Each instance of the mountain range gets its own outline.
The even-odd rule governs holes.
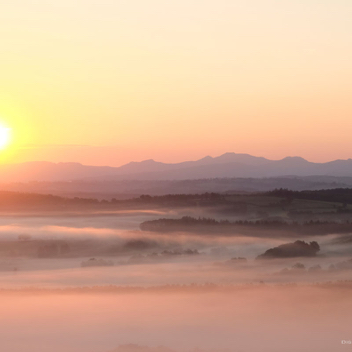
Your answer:
[[[131,162],[120,167],[98,166],[90,166],[74,163],[31,162],[16,164],[4,164],[0,166],[0,183],[15,182],[46,181],[51,182],[78,180],[97,181],[128,180],[184,180],[216,178],[262,178],[288,176],[327,176],[352,177],[352,159],[334,161],[323,163],[310,162],[300,157],[289,157],[279,160],[272,160],[247,154],[227,153],[217,157],[207,156],[199,160],[176,163],[165,163],[149,160],[138,162]]]

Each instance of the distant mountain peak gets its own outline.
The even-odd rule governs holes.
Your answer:
[[[305,161],[307,160],[299,156],[288,156],[282,159],[283,160],[288,159],[289,160],[296,159],[305,160]]]
[[[228,152],[224,153],[218,157],[233,156],[247,156],[256,157],[246,153],[243,153]]]
[[[303,162],[308,163],[310,162],[305,159],[299,156],[288,156],[284,158],[279,161],[292,162]]]
[[[145,159],[147,160],[137,161],[132,161],[122,166],[133,165],[137,165],[144,164],[144,165],[157,163],[159,162],[157,162],[153,159]]]
[[[157,162],[153,159],[149,159],[141,161],[141,163],[146,164],[148,164],[159,163]]]
[[[198,160],[198,161],[202,161],[213,160],[213,157],[212,157],[208,155],[209,156],[206,156]]]
[[[228,178],[252,178],[298,176],[335,176],[352,177],[352,159],[344,160],[339,160],[323,163],[315,163],[298,156],[289,156],[280,160],[273,160],[242,153],[228,152],[216,157],[208,156],[198,160],[175,163],[165,163],[149,159],[139,162],[131,162],[119,167],[90,166],[69,162],[60,163],[42,162],[32,162],[17,164],[6,164],[0,165],[0,182],[60,181],[84,179],[107,180],[172,180]]]

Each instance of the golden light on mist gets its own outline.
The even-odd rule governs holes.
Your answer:
[[[3,125],[0,125],[0,148],[1,150],[6,148],[9,144],[11,139],[11,128],[9,128]]]

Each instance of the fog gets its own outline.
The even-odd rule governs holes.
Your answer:
[[[342,280],[349,279],[352,272],[352,265],[347,265],[341,270],[332,267],[352,259],[352,242],[349,235],[306,236],[298,239],[309,242],[315,240],[321,248],[315,257],[274,258],[269,260],[261,260],[255,259],[270,248],[296,241],[298,237],[284,235],[280,238],[256,237],[245,236],[240,233],[231,235],[187,233],[183,232],[163,233],[153,233],[139,230],[139,224],[147,219],[158,217],[161,212],[146,212],[136,211],[114,215],[90,216],[9,216],[0,218],[0,268],[2,288],[31,286],[54,287],[101,285],[123,285],[146,286],[154,285],[203,283],[226,284],[256,283],[262,281],[267,283],[288,282],[314,282],[324,280]],[[54,243],[67,246],[67,251],[58,254],[48,251],[43,253],[43,249]],[[297,262],[305,266],[305,270],[290,270]],[[163,216],[174,216],[175,210],[171,214],[163,213]],[[320,266],[321,270],[308,270]],[[242,262],[235,258],[245,258]]]
[[[0,297],[2,303],[0,307],[0,338],[2,350],[18,352],[46,351],[105,352],[112,351],[120,345],[132,343],[144,346],[157,346],[161,345],[180,351],[191,350],[195,348],[220,350],[261,352],[302,351],[341,351],[347,347],[341,345],[341,339],[349,339],[352,320],[350,312],[352,308],[351,296],[351,286],[264,286],[223,289],[204,288],[200,289],[189,288],[169,289],[164,292],[145,291],[126,293],[77,294],[73,292],[64,294],[23,292],[14,294],[2,293]]]
[[[3,351],[24,352],[112,352],[157,352],[228,351],[260,352],[337,351],[347,349],[340,340],[350,340],[352,286],[350,282],[352,271],[352,242],[349,235],[331,235],[298,237],[286,234],[281,237],[254,237],[238,233],[230,235],[179,232],[155,233],[139,230],[139,224],[148,219],[181,216],[183,211],[141,211],[106,214],[58,216],[39,214],[28,216],[7,215],[0,218],[0,344]],[[298,240],[319,242],[320,249],[316,255],[307,257],[256,259],[269,249]]]

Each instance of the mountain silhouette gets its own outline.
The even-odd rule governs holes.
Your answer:
[[[121,180],[126,179],[131,180],[173,180],[240,177],[247,178],[258,178],[288,176],[339,176],[352,177],[352,159],[334,161],[323,163],[310,162],[300,157],[289,157],[279,160],[272,160],[247,154],[226,153],[217,157],[207,156],[199,160],[176,163],[164,163],[155,161],[151,159],[139,162],[131,162],[120,167],[98,166],[89,166],[76,163],[31,162],[16,164],[6,164],[0,166],[0,182],[59,181],[82,180]]]

